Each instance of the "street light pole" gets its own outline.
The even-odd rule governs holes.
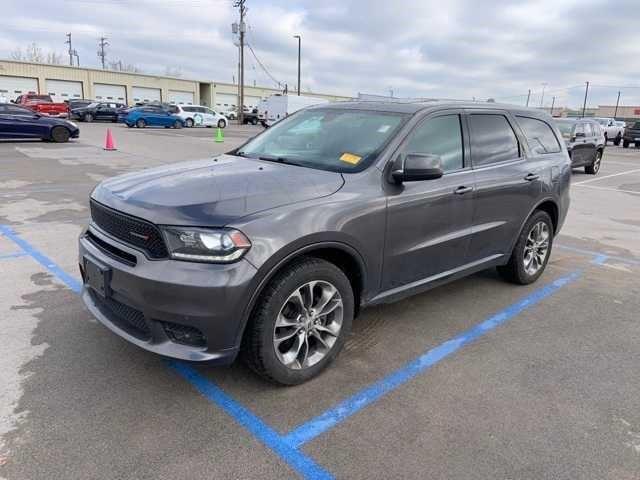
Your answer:
[[[531,94],[531,90],[529,88],[526,102],[526,107],[530,106],[529,105],[530,98]]]
[[[589,81],[586,82],[586,88],[585,93],[583,106],[582,113],[582,118],[584,118],[585,117],[586,105],[589,87]]]
[[[297,95],[300,96],[301,80],[301,36],[299,35],[293,35],[295,36],[293,37],[298,39],[298,67],[297,88]]]
[[[550,111],[550,115],[553,116],[553,111],[556,97],[554,96],[553,95],[552,102],[552,103]]]
[[[542,84],[542,91],[540,105],[541,109],[543,107],[544,99],[545,89],[548,83],[544,82]]]
[[[620,96],[621,92],[619,90],[618,92],[616,104],[614,115],[614,119],[617,115],[619,104]]]

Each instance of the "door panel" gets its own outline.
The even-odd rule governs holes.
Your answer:
[[[467,252],[471,236],[471,225],[473,213],[474,195],[473,191],[461,195],[454,192],[461,186],[474,187],[474,173],[468,170],[462,172],[446,175],[439,179],[419,182],[407,182],[400,193],[389,198],[388,207],[387,233],[383,279],[383,290],[392,288],[442,273],[467,263]]]
[[[469,251],[469,261],[473,262],[499,254],[508,255],[513,241],[518,234],[522,224],[532,206],[542,192],[543,161],[524,160],[524,138],[517,134],[518,129],[514,121],[506,114],[497,115],[495,111],[485,116],[500,116],[501,120],[481,118],[486,114],[473,114],[468,116],[471,145],[471,158],[475,172],[476,190],[473,220],[473,235]],[[516,142],[516,151],[512,142]]]
[[[442,178],[406,183],[392,187],[388,197],[387,222],[382,289],[386,290],[429,278],[467,264],[467,252],[470,241],[474,192],[474,172],[469,168],[465,168],[465,159],[468,154],[459,111],[447,111],[428,117],[417,125],[402,145],[395,161],[400,163],[407,154],[431,154],[440,157],[444,172]]]

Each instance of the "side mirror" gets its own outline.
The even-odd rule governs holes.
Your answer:
[[[418,181],[436,179],[443,176],[442,163],[441,157],[439,155],[414,153],[406,155],[398,168],[394,168],[392,172],[392,177],[396,183],[402,183],[406,181]]]

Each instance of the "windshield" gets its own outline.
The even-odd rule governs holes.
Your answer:
[[[28,101],[35,101],[43,103],[52,103],[52,98],[48,95],[29,95],[27,98]]]
[[[555,122],[563,137],[570,137],[575,123],[574,121],[566,120],[556,120]]]
[[[288,163],[314,168],[339,172],[354,172],[362,170],[371,164],[381,150],[408,117],[403,114],[347,109],[330,109],[303,110],[276,124],[259,136],[247,143],[237,154],[244,156]]]
[[[92,103],[91,103],[85,108],[94,108],[98,106],[100,104],[96,102]]]
[[[599,124],[603,126],[607,126],[608,122],[608,120],[604,119],[595,119]]]

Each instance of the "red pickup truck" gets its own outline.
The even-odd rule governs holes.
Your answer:
[[[69,109],[67,103],[54,103],[50,95],[25,94],[19,96],[14,103],[30,109],[40,114],[53,117],[68,118],[69,116]]]

